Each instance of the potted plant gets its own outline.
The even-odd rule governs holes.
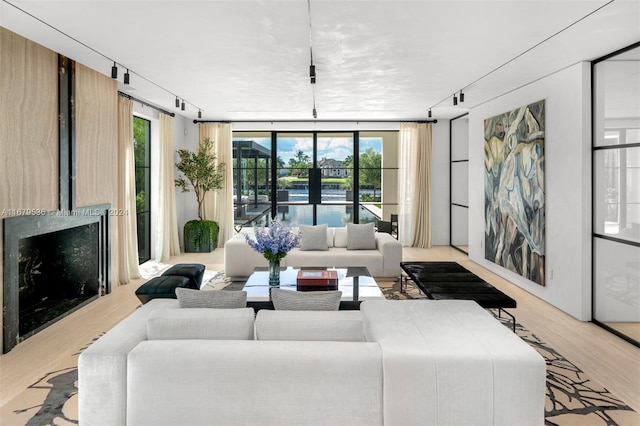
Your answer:
[[[198,204],[198,220],[187,221],[184,226],[184,240],[185,252],[212,252],[217,245],[219,227],[216,221],[204,220],[204,207],[203,203],[205,195],[208,191],[222,189],[224,182],[225,163],[216,164],[217,156],[211,152],[214,142],[209,138],[205,138],[196,152],[183,149],[176,150],[180,160],[176,164],[177,169],[184,175],[175,181],[175,185],[185,192],[194,191]]]

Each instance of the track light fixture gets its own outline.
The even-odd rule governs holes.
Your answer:
[[[312,111],[313,117],[314,119],[317,118],[317,111],[315,107],[314,107]]]
[[[464,101],[464,93],[462,91],[461,89],[459,97],[460,103],[463,103]]]
[[[456,95],[454,93],[453,100],[453,104],[454,106],[458,104],[458,99]]]
[[[200,109],[198,112],[198,118],[201,119],[202,117],[202,112]]]
[[[126,73],[124,75],[124,83],[125,85],[129,85],[130,83],[130,78],[129,69],[127,69]]]
[[[315,65],[311,64],[310,67],[310,80],[311,84],[315,84],[316,82],[316,78]]]
[[[180,102],[177,96],[176,97],[175,104],[176,108],[179,108],[180,106]]]
[[[184,111],[186,106],[185,103],[184,99],[183,98],[181,105],[181,110],[183,110]]]
[[[432,112],[431,108],[429,108],[428,113],[428,117],[431,118],[432,116]]]
[[[117,79],[118,69],[115,61],[114,63],[111,70],[111,78],[113,79]]]

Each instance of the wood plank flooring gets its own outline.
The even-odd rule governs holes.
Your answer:
[[[518,308],[511,311],[522,324],[633,408],[640,413],[640,349],[593,324],[579,321],[474,263],[464,254],[450,247],[443,246],[430,249],[404,248],[402,258],[406,261],[432,260],[437,261],[457,261],[482,278],[517,300]],[[0,357],[0,407],[5,404],[92,340],[96,336],[106,331],[133,311],[140,303],[133,292],[147,279],[140,279],[114,289],[112,293],[91,303],[16,346],[12,351]],[[216,249],[213,253],[201,254],[186,254],[172,258],[169,263],[204,263],[208,270],[221,271],[223,267],[224,249]]]

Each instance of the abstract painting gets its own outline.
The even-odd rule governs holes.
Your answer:
[[[545,107],[544,100],[536,102],[484,120],[485,200],[485,258],[526,278],[541,285],[545,285],[545,202],[544,171]]]

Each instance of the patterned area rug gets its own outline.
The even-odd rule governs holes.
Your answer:
[[[576,366],[552,348],[547,345],[520,324],[516,324],[516,333],[540,353],[547,361],[547,378],[546,425],[600,425],[615,426],[640,425],[640,415],[613,395],[605,388],[588,377]],[[82,348],[65,362],[32,385],[14,399],[1,408],[0,417],[2,425],[27,425],[31,426],[66,425],[77,425],[77,358],[84,348]],[[379,283],[386,298],[394,300],[427,298],[416,288],[409,283],[400,293],[398,283],[388,282]],[[203,290],[214,290],[218,289],[239,290],[243,284],[230,282],[222,273],[211,273],[204,281]],[[510,318],[497,318],[511,329]]]

